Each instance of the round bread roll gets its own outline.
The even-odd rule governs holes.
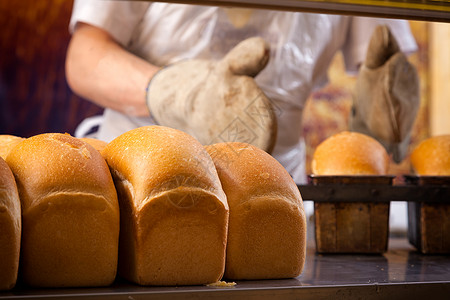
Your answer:
[[[0,290],[7,290],[13,288],[16,283],[18,272],[21,235],[21,210],[19,197],[15,180],[11,171],[5,161],[0,156]]]
[[[314,153],[312,163],[312,173],[316,175],[383,175],[387,174],[389,166],[389,157],[384,147],[377,141],[371,137],[360,133],[344,131],[328,138],[318,145]]]
[[[24,281],[29,285],[43,287],[91,286],[102,286],[111,284],[115,278],[117,267],[119,232],[119,208],[114,184],[107,165],[101,154],[90,145],[67,134],[47,133],[28,138],[15,147],[8,155],[7,161],[16,179],[22,206],[23,228],[21,258],[21,273]]]
[[[109,143],[102,153],[111,169],[118,193],[121,211],[121,228],[119,258],[119,274],[126,279],[142,285],[195,285],[217,282],[223,275],[225,264],[225,252],[228,224],[228,205],[212,160],[200,143],[190,135],[178,130],[161,126],[148,126],[134,129],[121,135]]]
[[[23,140],[25,139],[23,138],[11,135],[0,135],[0,157],[4,159],[6,159],[6,157],[13,147],[15,146]]]
[[[83,141],[90,144],[92,146],[101,153],[106,146],[107,144],[107,142],[97,139],[93,138],[89,138],[85,137],[83,138],[79,138]]]
[[[431,137],[421,142],[412,152],[410,158],[411,165],[416,173],[419,175],[440,176],[450,176],[450,135],[441,135],[439,136]]]
[[[230,212],[225,277],[229,279],[271,279],[296,277],[301,273],[305,262],[306,240],[306,219],[301,196],[298,188],[289,174],[280,163],[267,153],[252,145],[234,142],[213,144],[205,148],[214,160],[223,188],[227,196]]]

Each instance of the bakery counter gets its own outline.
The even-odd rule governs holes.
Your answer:
[[[409,244],[406,238],[390,238],[388,251],[382,255],[366,255],[330,254],[322,255],[316,253],[313,235],[309,234],[306,262],[303,274],[295,279],[255,281],[237,281],[235,286],[227,287],[194,286],[186,287],[141,287],[118,280],[111,287],[93,288],[46,289],[32,289],[18,286],[12,291],[0,293],[0,299],[21,299],[25,298],[34,299],[48,298],[61,299],[239,299],[316,299],[320,298],[333,299],[401,299],[405,298],[412,299],[428,297],[432,299],[443,299],[450,295],[450,256],[440,255],[425,255],[418,252]]]

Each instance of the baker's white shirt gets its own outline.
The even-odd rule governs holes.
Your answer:
[[[278,122],[277,143],[272,154],[287,170],[298,184],[306,181],[305,168],[305,148],[301,132],[301,123],[303,107],[311,91],[324,85],[327,81],[327,70],[332,59],[337,51],[342,50],[348,71],[356,71],[359,63],[363,61],[372,31],[378,24],[388,24],[399,43],[402,50],[406,52],[414,51],[417,47],[406,21],[318,14],[300,13],[263,10],[243,10],[204,6],[128,1],[113,1],[75,0],[70,26],[72,33],[77,22],[84,22],[104,29],[119,43],[131,52],[158,66],[164,66],[181,60],[193,58],[212,59],[220,59],[237,43],[251,36],[262,36],[271,46],[271,56],[267,67],[256,77],[256,81],[275,106]],[[104,113],[104,120],[97,137],[108,142],[123,133],[134,128],[156,123],[150,117],[144,118],[132,117],[107,108]],[[234,13],[240,13],[245,22],[235,23],[233,18]]]

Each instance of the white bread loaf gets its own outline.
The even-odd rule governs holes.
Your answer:
[[[241,143],[220,143],[205,147],[214,161],[228,201],[230,211],[226,266],[224,277],[228,279],[269,279],[297,277],[301,273],[305,262],[306,240],[306,220],[301,196],[298,188],[291,177],[281,164],[267,153],[257,147]]]
[[[23,226],[21,261],[21,274],[25,283],[33,286],[48,287],[89,286],[101,286],[111,284],[115,278],[117,267],[119,231],[120,222],[117,196],[112,178],[107,165],[101,154],[88,144],[67,134],[49,133],[34,136],[23,141],[8,154],[7,161],[16,179],[22,206]]]
[[[361,133],[344,131],[331,136],[318,145],[313,155],[312,166],[312,173],[316,175],[383,175],[387,174],[389,166],[389,157],[383,146],[377,141],[371,137]]]
[[[148,126],[134,129],[123,134],[109,143],[102,153],[107,161],[114,179],[118,193],[121,212],[121,228],[119,258],[119,275],[129,280],[142,285],[192,285],[216,282],[223,276],[225,261],[225,254],[228,220],[228,205],[212,160],[200,143],[191,136],[181,131],[161,126]]]
[[[25,139],[23,138],[11,135],[0,135],[0,157],[6,160],[6,157],[13,147]]]
[[[439,136],[431,137],[423,141],[415,147],[410,156],[411,165],[416,173],[417,175],[436,176],[450,176],[450,135],[441,135]]]
[[[0,290],[7,290],[14,287],[17,279],[18,272],[20,248],[21,234],[21,208],[16,183],[12,173],[4,160],[0,156]]]

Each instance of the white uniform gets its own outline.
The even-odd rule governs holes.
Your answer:
[[[273,155],[290,173],[298,184],[305,182],[305,148],[301,133],[302,111],[306,100],[313,89],[322,87],[327,81],[327,70],[332,59],[337,51],[343,50],[347,71],[356,71],[359,63],[364,59],[368,42],[374,28],[381,23],[389,24],[403,51],[410,52],[417,48],[406,21],[329,15],[260,10],[247,11],[245,22],[238,24],[231,22],[230,10],[217,7],[145,2],[76,0],[69,28],[73,32],[76,22],[83,22],[100,27],[108,32],[122,45],[131,52],[158,66],[162,66],[188,58],[220,59],[240,41],[253,36],[262,36],[271,46],[271,56],[267,67],[256,77],[256,81],[276,107],[278,118],[278,136]],[[128,116],[107,108],[104,113],[104,122],[99,129],[98,138],[108,142],[122,133],[137,127],[154,124],[152,118],[140,118]]]

